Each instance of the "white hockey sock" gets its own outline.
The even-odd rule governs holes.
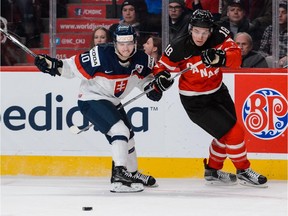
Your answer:
[[[135,146],[135,142],[134,138],[133,138],[129,140],[128,145],[128,155],[127,166],[127,170],[130,172],[134,172],[138,170],[137,154],[136,151]]]
[[[116,141],[112,142],[112,158],[115,164],[115,166],[122,166],[127,167],[128,148],[127,142],[122,140],[114,140]]]
[[[129,130],[122,120],[120,120],[115,124],[113,125],[107,134],[112,137],[112,140],[114,137],[114,141],[110,144],[112,144],[112,158],[115,164],[115,166],[127,166],[128,149],[128,145],[127,141],[130,134],[130,132]]]

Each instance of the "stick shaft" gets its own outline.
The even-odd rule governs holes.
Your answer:
[[[19,47],[24,51],[34,57],[34,58],[38,56],[37,55],[27,47],[24,45],[18,40],[13,36],[7,32],[5,31],[1,28],[0,29],[1,33],[2,33],[10,40],[16,45]]]
[[[152,88],[150,88],[146,90],[145,91],[138,95],[121,105],[118,109],[120,109],[126,106],[136,100],[145,95],[154,89]],[[191,69],[192,68],[188,67],[183,70],[177,73],[174,77],[170,78],[170,80],[173,80],[177,77]],[[93,125],[92,123],[90,124],[84,128],[83,129],[79,129],[78,133],[76,134],[79,134],[90,129]]]

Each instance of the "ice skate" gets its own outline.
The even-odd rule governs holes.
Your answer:
[[[209,167],[206,162],[208,161],[205,159],[204,158],[204,162],[205,170],[204,176],[207,185],[217,185],[224,186],[233,185],[237,184],[237,178],[235,174],[224,172],[223,171],[214,169]]]
[[[141,173],[138,171],[132,173],[133,176],[132,177],[138,181],[136,182],[139,182],[143,184],[144,186],[151,187],[157,187],[159,186],[156,181],[154,177],[153,176],[145,175]]]
[[[140,171],[134,171],[136,172],[131,172],[132,178],[134,178],[135,179],[137,183],[141,183],[145,186],[150,187],[156,187],[160,186],[156,183],[156,179],[153,176],[145,175],[139,172]],[[115,168],[115,164],[113,160],[112,162],[112,173],[111,182],[112,184],[113,175],[115,171],[114,172]]]
[[[111,187],[110,191],[112,192],[119,193],[125,193],[140,192],[144,190],[144,188],[143,184],[138,181],[134,178],[133,178],[131,173],[127,171],[125,167],[121,166],[116,166],[113,171],[112,174],[113,172],[111,179]]]
[[[237,170],[237,175],[240,184],[245,186],[260,187],[266,188],[269,186],[265,183],[267,182],[267,178],[266,177],[262,175],[257,173],[250,168],[243,170]]]

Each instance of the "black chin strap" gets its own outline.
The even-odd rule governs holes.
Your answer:
[[[122,63],[128,63],[126,62],[130,61],[131,57],[127,58],[129,59],[123,60],[117,55],[118,61]]]

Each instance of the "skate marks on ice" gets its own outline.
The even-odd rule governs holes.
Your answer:
[[[286,216],[288,212],[287,207],[287,181],[269,181],[269,188],[262,188],[246,187],[239,184],[231,186],[206,186],[204,179],[156,179],[160,187],[154,188],[145,187],[144,192],[119,194],[110,192],[109,178],[85,178],[63,177],[59,178],[49,177],[5,177],[1,176],[1,216],[24,216],[28,215],[47,216],[53,215],[58,216],[107,215],[128,216],[126,215],[148,216],[158,216],[193,215],[198,216],[219,215],[223,216],[223,212],[232,212],[233,216],[254,215],[269,216],[273,215],[282,216]],[[82,207],[93,207],[92,211],[83,211]]]

